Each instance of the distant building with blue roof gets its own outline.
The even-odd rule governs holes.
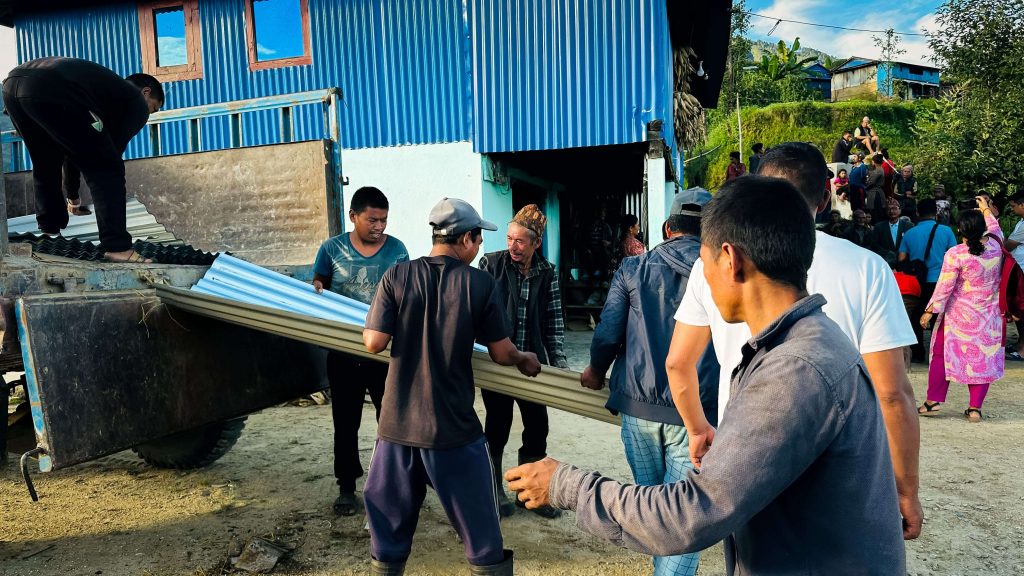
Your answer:
[[[940,89],[940,70],[935,67],[895,61],[891,62],[855,57],[833,72],[831,84],[831,101],[840,101],[877,96],[889,97],[898,96],[910,100],[937,97]]]

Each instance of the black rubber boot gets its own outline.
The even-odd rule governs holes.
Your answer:
[[[485,566],[470,566],[471,569],[470,574],[473,576],[513,576],[513,551],[505,549],[504,552],[504,560],[497,564]]]
[[[547,519],[555,519],[561,517],[562,510],[546,505],[539,508],[527,510]],[[541,460],[546,456],[526,456],[519,454],[519,465],[537,462]],[[515,503],[516,506],[526,509],[525,503],[516,498]]]
[[[403,576],[406,563],[404,562],[382,562],[375,559],[371,559],[371,576]]]
[[[515,506],[508,496],[504,488],[501,469],[501,459],[494,459],[494,469],[495,491],[499,514],[500,517],[511,517],[515,512]]]

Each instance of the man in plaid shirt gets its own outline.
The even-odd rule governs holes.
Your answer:
[[[530,204],[521,209],[509,224],[507,234],[507,250],[488,254],[481,258],[479,266],[496,278],[500,297],[506,302],[506,313],[513,330],[513,341],[520,350],[536,353],[541,363],[561,368],[569,367],[564,352],[564,320],[558,279],[555,267],[539,253],[546,225],[546,218],[536,205]],[[485,432],[495,470],[496,486],[501,516],[510,516],[516,510],[501,485],[501,467],[503,452],[509,438],[513,415],[513,403],[518,403],[523,423],[522,445],[518,453],[519,464],[534,462],[546,457],[546,441],[549,427],[546,407],[499,393],[481,390],[486,412]],[[545,518],[556,518],[561,512],[549,506],[533,510]]]

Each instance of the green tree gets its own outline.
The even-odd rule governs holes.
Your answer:
[[[791,76],[806,77],[805,69],[808,64],[816,61],[816,57],[807,57],[801,58],[797,55],[800,48],[800,40],[798,36],[789,48],[783,40],[778,41],[772,54],[761,54],[759,59],[755,56],[755,64],[758,72],[765,76],[768,80],[778,82]]]
[[[875,46],[880,49],[882,62],[880,67],[884,72],[884,79],[885,83],[884,90],[885,95],[891,97],[896,96],[896,90],[898,87],[893,77],[893,72],[895,68],[893,62],[900,56],[906,53],[906,50],[901,47],[902,37],[891,28],[884,32],[882,36],[872,36]]]
[[[937,61],[944,66],[944,80],[955,85],[938,101],[921,101],[916,127],[919,143],[915,161],[925,183],[942,183],[962,197],[984,189],[998,196],[1012,193],[1024,178],[1024,173],[1017,149],[1024,131],[1024,71],[1019,56],[1024,53],[1024,3],[1019,0],[948,0],[936,11],[941,32],[929,35],[929,43]]]

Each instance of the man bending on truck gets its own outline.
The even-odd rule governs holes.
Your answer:
[[[319,293],[326,289],[366,304],[370,303],[383,273],[396,263],[409,260],[408,250],[401,241],[384,233],[388,223],[389,201],[379,189],[372,187],[361,187],[351,197],[349,215],[352,231],[327,239],[320,248],[314,266],[314,287]],[[358,446],[358,436],[365,396],[368,391],[379,421],[387,369],[387,364],[331,351],[327,355],[327,374],[331,392],[331,401],[334,430],[334,470],[339,488],[339,495],[332,506],[336,515],[351,516],[356,513],[357,501],[355,494],[356,479],[363,475]]]
[[[150,114],[159,110],[164,102],[164,92],[158,80],[146,74],[134,74],[125,78],[96,63],[72,58],[40,58],[13,68],[3,85],[4,105],[15,127],[21,136],[33,163],[33,180],[38,226],[45,235],[56,236],[68,225],[69,213],[62,189],[62,169],[66,158],[82,172],[93,198],[101,247],[106,260],[114,262],[148,262],[132,249],[132,238],[126,228],[126,198],[125,169],[122,156],[130,140],[145,126]]]
[[[379,353],[391,343],[391,355],[376,444],[364,493],[371,540],[371,574],[400,576],[409,555],[420,509],[429,484],[435,491],[462,541],[473,575],[512,575],[512,553],[503,549],[493,473],[486,439],[474,408],[475,393],[472,362],[474,341],[486,345],[493,361],[518,368],[526,376],[536,376],[541,369],[536,353],[519,351],[511,341],[505,311],[495,280],[487,273],[470,266],[482,247],[481,229],[496,231],[496,225],[483,220],[472,206],[463,200],[445,198],[431,210],[429,221],[433,229],[433,248],[428,256],[395,265],[384,274],[368,314],[363,337],[368,352]]]

